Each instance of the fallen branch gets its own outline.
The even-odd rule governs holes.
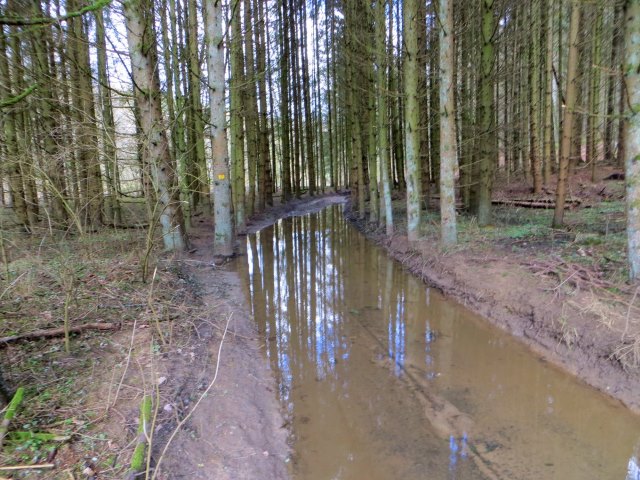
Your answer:
[[[6,466],[0,467],[0,471],[13,471],[17,470],[40,469],[47,469],[54,468],[56,464],[50,463],[45,464],[26,465]]]
[[[555,209],[555,200],[549,199],[539,199],[531,200],[527,199],[505,200],[499,200],[492,200],[492,204],[501,205],[508,205],[528,208]],[[565,203],[565,209],[571,208],[579,206],[582,202],[577,199],[572,200],[567,200]]]
[[[42,338],[56,337],[65,335],[65,329],[61,327],[61,328],[42,330],[37,330],[22,334],[4,337],[0,337],[0,348],[7,345],[7,344],[25,340],[32,340]],[[89,330],[98,330],[102,331],[111,330],[116,330],[120,328],[120,324],[112,323],[90,323],[69,328],[69,333],[80,333]]]

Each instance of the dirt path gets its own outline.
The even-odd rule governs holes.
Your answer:
[[[287,444],[288,433],[273,388],[275,384],[261,348],[236,263],[244,260],[237,258],[221,266],[214,266],[211,250],[213,239],[213,227],[207,221],[201,221],[190,236],[195,250],[184,262],[201,300],[209,309],[212,322],[202,321],[197,332],[201,339],[193,352],[185,352],[191,359],[191,365],[176,365],[173,375],[186,377],[175,393],[176,403],[181,404],[185,415],[206,391],[216,374],[216,365],[220,343],[228,319],[228,328],[222,344],[218,373],[215,383],[173,440],[161,466],[161,478],[169,480],[186,479],[256,479],[267,480],[288,478],[289,448]],[[345,200],[342,195],[330,195],[311,199],[294,200],[286,205],[273,208],[253,220],[248,227],[248,232],[253,233],[285,217],[310,213]],[[170,433],[166,431],[160,445],[167,441]]]
[[[203,322],[198,333],[205,340],[191,353],[192,363],[177,396],[187,412],[207,388],[215,375],[217,354],[226,320],[231,319],[222,347],[218,376],[215,384],[173,441],[163,462],[160,479],[273,479],[288,478],[289,448],[287,444],[288,432],[274,392],[272,375],[263,356],[236,264],[241,257],[221,266],[214,266],[211,254],[212,226],[203,221],[194,230],[192,237],[196,251],[185,262],[202,301],[210,307],[216,323]],[[417,246],[408,244],[405,236],[386,237],[368,225],[352,219],[358,228],[372,240],[382,246],[411,272],[518,338],[540,356],[625,404],[634,411],[640,412],[640,374],[624,370],[611,356],[611,351],[617,340],[613,330],[603,328],[595,313],[586,308],[592,299],[587,292],[573,292],[570,298],[549,279],[537,277],[525,268],[526,256],[510,255],[507,251],[462,250],[442,255],[434,242],[425,241]],[[337,203],[346,203],[347,197],[337,195],[300,199],[272,209],[251,221],[247,228],[247,233],[254,233],[284,217],[307,214]],[[176,376],[182,367],[176,364]]]

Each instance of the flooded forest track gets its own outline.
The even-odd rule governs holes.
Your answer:
[[[423,284],[348,224],[338,205],[314,214],[283,219],[246,238],[246,263],[239,263],[267,358],[277,380],[277,394],[290,424],[294,452],[292,472],[295,479],[500,479],[626,479],[635,466],[640,435],[640,418],[569,375],[546,363],[504,332]]]

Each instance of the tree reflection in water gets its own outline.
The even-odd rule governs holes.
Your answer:
[[[383,480],[390,478],[423,479],[427,470],[431,480],[482,479],[475,467],[479,462],[503,473],[494,478],[585,480],[619,479],[640,480],[637,450],[629,461],[629,446],[638,442],[640,427],[638,419],[610,405],[567,376],[549,368],[510,339],[415,279],[348,225],[338,208],[309,216],[288,219],[247,238],[246,276],[253,313],[277,380],[279,397],[288,412],[297,445],[299,479],[318,480],[329,478]]]

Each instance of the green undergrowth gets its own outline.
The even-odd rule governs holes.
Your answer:
[[[625,207],[623,200],[613,199],[595,203],[589,206],[566,210],[565,226],[559,229],[551,228],[554,210],[508,206],[493,206],[493,224],[480,227],[474,216],[460,212],[457,217],[458,237],[459,244],[451,251],[497,249],[504,255],[520,255],[528,257],[532,261],[547,261],[551,259],[575,264],[593,270],[595,276],[606,283],[619,284],[622,289],[627,279],[626,254]],[[439,212],[431,210],[423,210],[423,237],[437,240],[439,236]],[[405,211],[404,200],[395,200],[394,207],[396,231],[402,233],[407,229],[403,216]],[[616,291],[617,286],[606,287]]]
[[[0,455],[0,464],[7,465],[61,462],[69,472],[56,470],[44,477],[29,471],[13,474],[12,478],[72,478],[87,478],[81,474],[88,461],[93,470],[102,472],[100,478],[122,478],[130,453],[120,451],[135,437],[135,430],[129,432],[123,424],[104,430],[105,413],[128,362],[132,324],[144,329],[136,338],[151,338],[148,354],[160,356],[180,342],[174,337],[191,324],[187,321],[194,298],[178,267],[154,252],[151,257],[151,270],[157,269],[151,289],[151,279],[146,283],[142,282],[141,264],[147,250],[146,231],[138,229],[106,230],[99,233],[75,237],[60,235],[29,236],[16,232],[4,232],[7,263],[0,270],[0,338],[64,328],[66,318],[69,328],[92,324],[112,326],[109,330],[86,330],[79,334],[70,334],[68,347],[63,335],[0,344],[0,370],[8,393],[24,386],[24,401],[11,424]],[[148,366],[134,364],[129,370],[136,374]]]

